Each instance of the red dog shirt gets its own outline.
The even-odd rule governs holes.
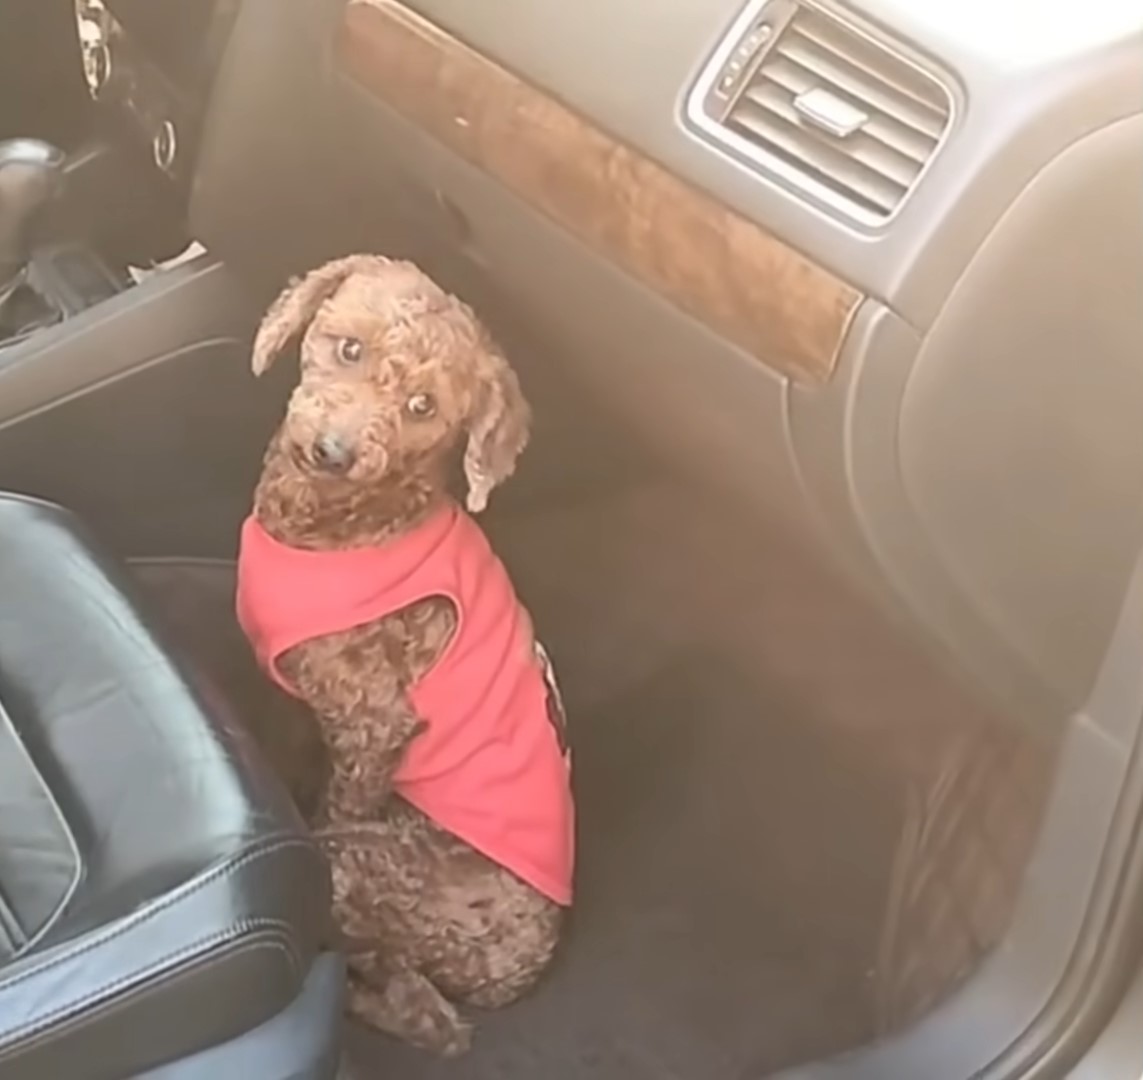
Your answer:
[[[275,666],[281,654],[303,641],[369,623],[425,598],[442,595],[453,603],[457,614],[457,630],[440,658],[410,690],[411,702],[428,729],[413,739],[394,777],[395,791],[440,825],[562,906],[571,903],[574,854],[574,816],[562,727],[562,708],[544,653],[535,641],[529,616],[517,600],[506,570],[473,520],[452,504],[416,528],[381,546],[321,552],[293,548],[276,541],[251,517],[243,524],[238,569],[237,616],[263,668],[287,691],[297,694]]]

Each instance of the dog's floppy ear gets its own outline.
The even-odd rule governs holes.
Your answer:
[[[281,351],[313,318],[321,304],[352,274],[366,269],[372,264],[385,261],[378,256],[353,255],[329,262],[290,283],[270,306],[262,320],[255,338],[252,355],[252,369],[256,376],[262,375]]]
[[[478,513],[485,509],[492,490],[511,476],[519,456],[527,444],[531,420],[531,410],[522,392],[517,376],[497,349],[489,344],[482,353],[477,372],[479,380],[474,408],[469,420],[468,441],[464,456],[464,471],[468,487],[467,506],[471,513]]]

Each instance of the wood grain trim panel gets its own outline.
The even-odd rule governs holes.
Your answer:
[[[850,317],[861,298],[858,292],[759,227],[615,139],[578,114],[394,0],[354,0],[347,6],[336,46],[338,68],[382,102],[500,182],[567,231],[721,335],[744,348],[764,364],[802,382],[822,383],[831,376]]]

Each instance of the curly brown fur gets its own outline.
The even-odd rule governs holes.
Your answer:
[[[317,714],[330,755],[330,776],[314,825],[331,858],[337,921],[350,949],[351,1011],[368,1024],[448,1055],[467,1048],[471,1030],[454,1005],[504,1006],[529,989],[547,966],[559,936],[561,912],[554,903],[434,823],[391,791],[392,777],[407,747],[424,727],[409,700],[408,689],[439,657],[456,629],[456,615],[448,601],[431,598],[363,627],[309,641],[284,653],[277,665]],[[255,497],[255,516],[272,537],[292,546],[317,550],[379,544],[421,521],[445,499],[448,464],[463,438],[469,509],[482,510],[492,489],[510,475],[528,437],[529,411],[514,375],[472,312],[411,265],[374,256],[352,256],[319,268],[285,291],[270,308],[254,341],[253,368],[259,375],[302,328],[301,379],[267,452]],[[332,446],[339,459],[331,468],[318,446]]]

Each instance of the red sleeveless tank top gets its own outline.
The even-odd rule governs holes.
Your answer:
[[[560,699],[544,652],[535,640],[529,615],[518,601],[506,570],[475,521],[451,504],[414,529],[379,547],[317,552],[293,548],[274,540],[251,516],[242,526],[236,613],[262,667],[288,692],[297,693],[275,666],[279,656],[302,641],[372,622],[427,597],[442,596],[454,603],[458,622],[453,638],[432,668],[410,690],[411,703],[429,728],[412,742],[394,777],[395,791],[433,820],[562,906],[571,902],[574,855],[574,817]]]

